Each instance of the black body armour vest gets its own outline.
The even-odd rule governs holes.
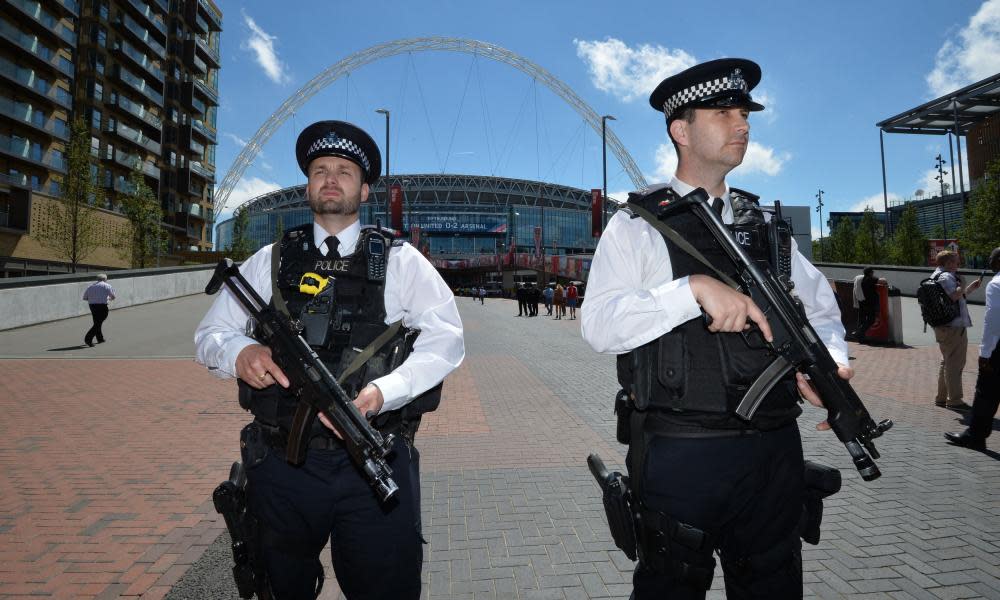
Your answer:
[[[793,421],[801,413],[794,375],[775,386],[749,423],[735,416],[735,408],[749,387],[775,358],[757,331],[746,337],[739,333],[711,333],[700,318],[682,324],[657,339],[617,357],[618,381],[628,391],[636,410],[651,410],[655,429],[665,433],[725,429],[773,429]],[[769,256],[768,225],[754,195],[731,188],[730,193],[734,216],[730,230],[752,258],[781,276],[790,277],[790,239],[784,252],[775,259]],[[666,217],[663,222],[678,232],[715,267],[739,281],[733,267],[704,224],[690,211]],[[675,278],[698,274],[716,276],[709,268],[664,237]],[[659,217],[661,201],[680,199],[672,189],[663,185],[631,193],[629,200]]]
[[[312,222],[287,231],[273,250],[279,256],[273,257],[272,278],[273,293],[269,306],[281,310],[282,299],[292,320],[306,327],[301,333],[333,375],[339,380],[346,367],[380,335],[387,331],[384,291],[389,252],[394,242],[386,231],[363,227],[353,254],[342,258],[330,259],[322,255],[312,240]],[[398,332],[340,385],[352,400],[362,388],[372,381],[391,372],[403,362],[412,349],[419,331],[400,326]],[[241,404],[263,423],[289,431],[299,400],[278,384],[258,391],[241,382]],[[378,415],[372,423],[379,431],[392,432],[405,424],[414,426],[422,414],[436,409],[440,401],[441,383],[399,409]],[[314,295],[300,291],[299,283],[307,272],[329,279],[328,286],[333,286],[332,299],[326,289],[326,303],[317,306]],[[311,436],[330,435],[330,431],[316,419],[312,426]],[[325,331],[316,330],[321,324],[326,326]]]

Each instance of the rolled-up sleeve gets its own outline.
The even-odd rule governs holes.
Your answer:
[[[844,338],[845,330],[841,320],[841,315],[835,294],[825,276],[798,251],[797,245],[793,239],[792,252],[792,269],[791,276],[796,294],[803,303],[807,319],[836,362],[845,366],[849,364],[848,347]]]
[[[250,315],[225,284],[220,290],[216,298],[197,328],[194,337],[196,355],[195,360],[208,368],[210,372],[221,378],[229,378],[236,377],[235,365],[237,356],[245,347],[258,342],[246,335],[246,325]],[[270,269],[272,245],[264,247],[238,267],[240,272],[266,303],[271,299]]]
[[[465,355],[463,327],[452,292],[428,260],[408,243],[392,249],[388,263],[385,293],[386,323],[391,323],[401,319],[406,327],[420,330],[412,351],[405,361],[391,373],[371,382],[382,391],[384,402],[382,412],[398,409],[436,385],[461,364]]]

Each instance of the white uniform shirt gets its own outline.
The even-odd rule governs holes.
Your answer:
[[[391,248],[387,265],[384,295],[387,325],[402,318],[404,326],[421,330],[412,352],[396,370],[372,382],[381,390],[384,400],[382,411],[398,409],[440,382],[464,360],[463,328],[453,294],[428,260],[409,244]],[[244,334],[249,314],[224,285],[195,332],[196,361],[208,367],[211,372],[222,378],[236,377],[235,359],[244,348],[257,342]],[[241,273],[267,303],[271,297],[271,268],[272,244],[258,251],[240,266]],[[341,256],[353,254],[360,232],[360,222],[356,221],[337,235]],[[325,240],[329,234],[314,222],[313,233],[315,244],[323,254],[327,251]]]
[[[611,218],[596,250],[589,274],[586,299],[582,306],[581,325],[583,337],[597,352],[611,354],[628,352],[665,334],[689,320],[701,317],[701,310],[690,288],[688,277],[674,278],[668,250],[661,234],[642,218],[632,218],[620,210]],[[795,291],[803,303],[807,318],[837,363],[848,366],[848,351],[836,298],[827,280],[798,250],[793,239],[791,275]],[[723,222],[732,223],[733,214],[728,185],[723,198]],[[695,189],[674,177],[669,184],[681,197]]]
[[[980,350],[980,356],[984,358],[990,358],[993,352],[997,350],[997,345],[1000,340],[1000,274],[998,272],[986,286],[986,310],[984,320],[984,328]]]

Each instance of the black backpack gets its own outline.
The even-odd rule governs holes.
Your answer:
[[[941,284],[937,280],[941,273],[935,276],[921,281],[917,290],[916,296],[924,322],[930,326],[935,327],[948,324],[960,315],[960,307],[958,302],[952,300]]]

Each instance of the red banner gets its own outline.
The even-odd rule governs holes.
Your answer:
[[[410,242],[415,248],[420,249],[421,233],[421,228],[418,226],[411,226],[411,238]]]
[[[939,251],[950,250],[954,252],[959,252],[958,239],[928,239],[928,266],[937,266],[936,256]]]
[[[403,225],[402,187],[399,184],[390,185],[390,199],[389,203],[390,211],[390,227],[398,231],[403,231]]]
[[[535,255],[539,257],[541,256],[542,236],[542,229],[540,226],[536,226],[534,229]]]
[[[600,237],[603,229],[603,206],[602,189],[591,189],[592,199],[592,237]]]

